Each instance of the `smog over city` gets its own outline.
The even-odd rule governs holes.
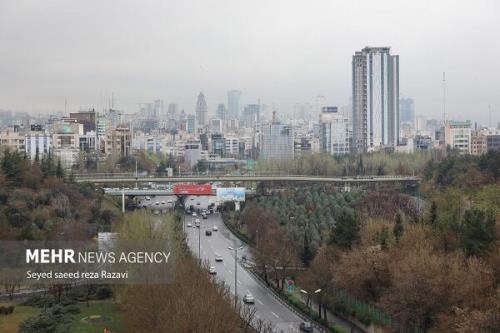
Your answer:
[[[0,332],[37,333],[75,332],[104,333],[152,332],[165,333],[348,333],[500,333],[500,64],[500,2],[493,0],[461,1],[453,0],[316,0],[216,0],[105,0],[1,0],[0,5]]]

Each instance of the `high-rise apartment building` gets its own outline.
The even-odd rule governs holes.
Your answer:
[[[210,132],[213,133],[223,133],[223,122],[222,120],[217,118],[214,118],[210,120]]]
[[[471,148],[472,136],[471,121],[455,121],[451,120],[446,122],[444,132],[445,145],[453,149],[457,149],[461,154],[471,154]]]
[[[333,155],[344,155],[350,153],[350,131],[348,118],[338,113],[337,107],[323,107],[319,119],[319,123],[320,127],[319,130],[320,152],[327,153]]]
[[[250,105],[245,106],[244,111],[243,124],[244,122],[245,127],[250,128],[255,128],[260,122],[260,105],[256,104],[248,104]]]
[[[385,146],[394,146],[398,144],[399,138],[399,56],[390,54],[390,47],[366,47],[354,55],[352,61],[352,86],[353,106],[352,115],[353,137],[353,151],[362,152],[376,149]]]
[[[193,115],[187,115],[186,120],[186,131],[190,134],[194,134],[195,132],[195,116]]]
[[[204,94],[201,91],[197,98],[196,109],[196,123],[197,127],[206,127],[208,118],[207,114],[208,110],[207,105]]]
[[[260,156],[266,159],[294,159],[294,132],[291,126],[282,124],[275,122],[263,124],[261,127],[260,138]]]
[[[216,111],[216,118],[221,119],[222,121],[226,120],[227,112],[226,108],[224,104],[219,104]]]
[[[83,124],[83,132],[84,134],[91,131],[96,131],[96,113],[94,109],[91,110],[74,112],[70,112],[70,118],[72,118],[76,119],[79,123]]]
[[[228,112],[227,119],[239,119],[241,103],[241,98],[242,94],[241,91],[236,90],[232,90],[228,92]]]
[[[120,124],[115,128],[109,128],[106,133],[105,149],[105,153],[107,156],[112,155],[120,157],[126,157],[130,155],[131,150],[132,132],[129,126],[124,124]]]
[[[402,98],[399,100],[400,118],[400,125],[409,125],[411,129],[415,127],[415,111],[414,100],[411,98]]]

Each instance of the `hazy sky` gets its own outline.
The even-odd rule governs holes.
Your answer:
[[[500,121],[500,0],[461,1],[457,0],[389,0],[385,1],[321,0],[296,1],[286,0],[177,0],[79,0],[0,0],[0,108],[18,110],[62,110],[66,99],[70,110],[89,107],[99,107],[107,93],[114,92],[116,106],[130,112],[135,111],[138,103],[160,98],[167,103],[176,102],[189,113],[193,112],[197,95],[201,90],[205,93],[211,114],[219,102],[225,102],[228,89],[242,89],[245,103],[255,102],[260,98],[263,103],[277,105],[281,111],[287,111],[294,103],[312,101],[316,95],[324,95],[331,105],[346,105],[351,94],[351,56],[365,46],[391,46],[392,53],[400,55],[400,95],[415,98],[417,114],[442,117],[442,71],[447,75],[447,106],[450,117],[460,119],[473,118],[486,123],[488,119],[488,104],[492,105],[493,121]]]

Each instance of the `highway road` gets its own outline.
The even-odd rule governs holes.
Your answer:
[[[235,264],[234,261],[234,251],[229,250],[228,247],[239,247],[242,243],[230,233],[224,225],[219,214],[215,213],[208,216],[208,220],[200,218],[201,229],[194,227],[194,223],[195,218],[186,214],[186,223],[191,222],[193,227],[186,227],[186,233],[188,237],[188,242],[191,249],[194,254],[198,255],[198,241],[200,238],[201,244],[201,256],[202,260],[209,261],[210,265],[216,267],[217,273],[217,278],[223,280],[229,287],[234,295]],[[302,319],[297,315],[281,303],[248,272],[237,262],[237,292],[240,299],[247,293],[251,293],[255,299],[255,304],[250,306],[254,306],[257,310],[256,315],[257,317],[273,323],[278,332],[299,332],[299,326]],[[214,225],[218,227],[218,231],[213,231],[211,236],[205,236],[205,230],[213,230]],[[223,262],[215,262],[215,256],[218,255],[223,257]],[[242,251],[238,251],[238,258],[248,250],[244,248]]]

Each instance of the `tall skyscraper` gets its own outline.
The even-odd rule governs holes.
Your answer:
[[[224,104],[219,104],[216,111],[216,118],[221,119],[222,121],[226,120],[226,117],[227,113],[226,108]]]
[[[242,94],[241,91],[236,90],[232,90],[228,92],[228,119],[239,119],[240,112],[241,98]]]
[[[401,98],[399,102],[400,112],[400,124],[405,124],[410,125],[411,129],[415,127],[415,113],[414,100],[410,98]]]
[[[394,146],[398,144],[399,138],[399,56],[390,54],[390,47],[366,47],[360,51],[356,52],[352,60],[352,85],[353,107],[352,119],[353,133],[353,150],[358,153],[376,149],[382,146]]]
[[[194,134],[195,132],[195,116],[193,115],[187,115],[186,120],[186,131],[190,134]]]
[[[260,105],[258,104],[250,104],[244,107],[243,122],[246,128],[255,128],[259,123],[260,125]]]
[[[197,127],[203,127],[207,125],[207,114],[208,110],[207,105],[205,98],[205,97],[201,91],[197,98],[196,109],[196,117]]]

